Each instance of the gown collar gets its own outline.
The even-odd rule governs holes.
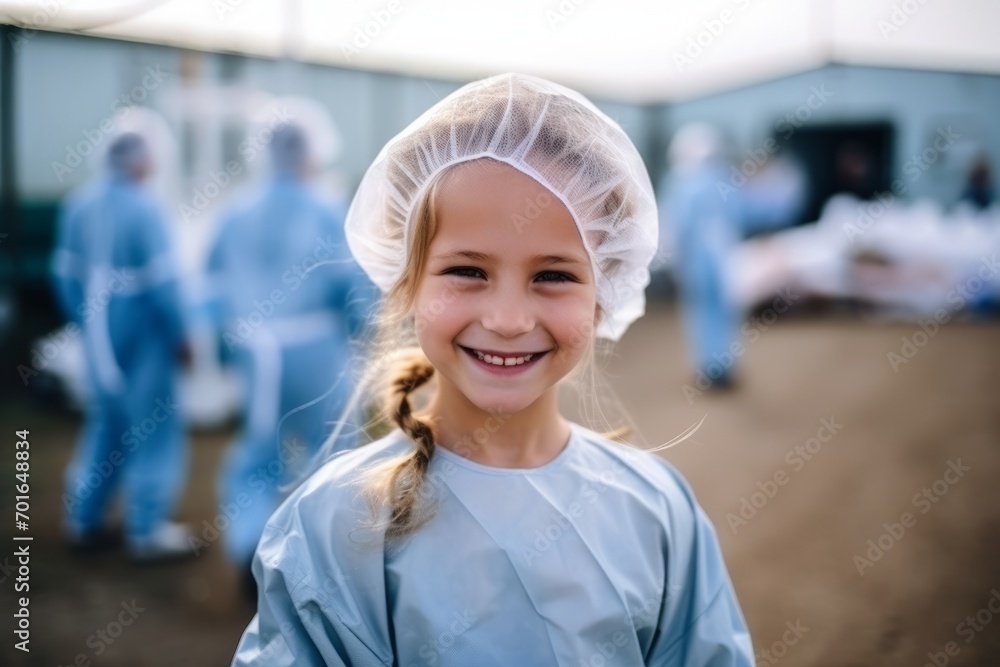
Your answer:
[[[476,462],[440,445],[435,445],[434,456],[479,473],[494,475],[544,474],[559,468],[572,454],[578,447],[578,441],[580,437],[578,425],[570,420],[570,436],[565,446],[554,458],[540,466],[532,468],[511,468],[491,466]]]

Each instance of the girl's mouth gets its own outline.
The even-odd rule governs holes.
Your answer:
[[[536,364],[548,351],[518,354],[509,354],[505,355],[493,354],[459,345],[462,349],[474,362],[478,366],[489,372],[499,375],[514,375],[525,371]]]

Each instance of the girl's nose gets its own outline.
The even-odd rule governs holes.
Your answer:
[[[529,298],[513,289],[504,291],[498,290],[488,297],[484,297],[482,305],[483,310],[482,325],[487,329],[505,337],[512,337],[532,331],[536,323]]]

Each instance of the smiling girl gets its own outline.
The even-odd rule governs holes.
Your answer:
[[[467,85],[437,104],[386,145],[359,186],[345,225],[355,258],[385,294],[368,372],[359,394],[382,381],[384,410],[399,428],[373,443],[331,458],[272,515],[252,564],[259,588],[259,610],[240,641],[233,665],[436,665],[453,666],[752,665],[750,639],[711,525],[682,476],[667,462],[569,421],[559,413],[559,386],[593,366],[596,338],[614,341],[643,313],[649,263],[657,246],[656,215],[649,178],[634,146],[615,123],[575,92],[534,77],[508,74]],[[409,396],[426,383],[432,394],[419,411],[412,409]]]

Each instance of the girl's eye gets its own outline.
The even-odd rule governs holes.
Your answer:
[[[444,274],[455,275],[463,277],[476,278],[481,276],[485,277],[482,271],[473,267],[457,267],[446,270]]]
[[[576,281],[574,277],[568,274],[562,272],[549,270],[541,272],[536,275],[536,279],[540,282],[558,283]],[[453,275],[468,278],[486,278],[485,273],[480,269],[473,267],[454,267],[442,272],[446,275]]]
[[[574,281],[574,278],[568,274],[556,271],[543,271],[536,276],[544,282],[565,282]]]

